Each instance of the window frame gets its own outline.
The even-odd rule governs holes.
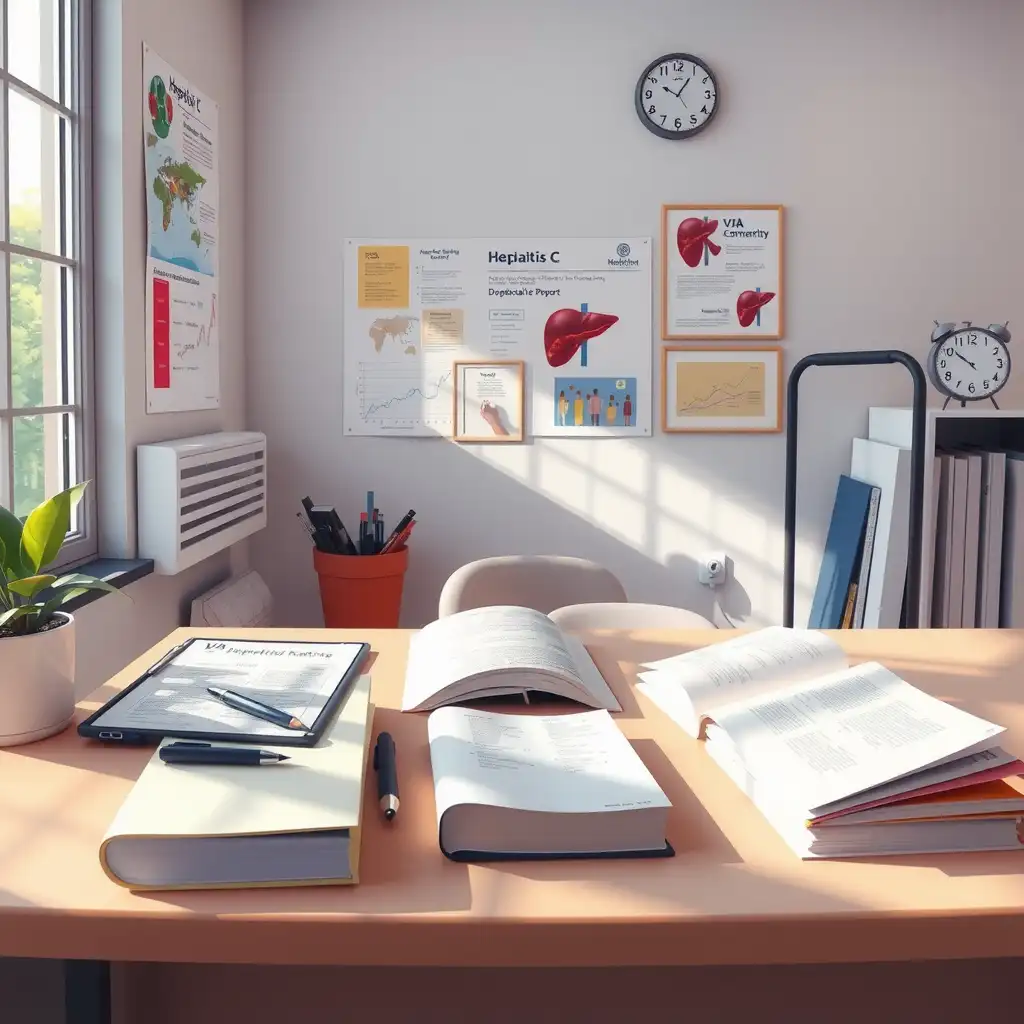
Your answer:
[[[59,53],[60,76],[69,64],[70,79],[66,84],[67,106],[9,73],[8,0],[0,0],[0,90],[0,164],[2,191],[0,198],[0,263],[0,481],[0,505],[12,508],[14,493],[13,424],[18,417],[68,412],[72,420],[78,482],[92,481],[77,511],[77,527],[68,537],[55,564],[64,568],[94,558],[98,552],[95,480],[96,467],[92,259],[93,243],[92,119],[92,0],[59,0],[67,10],[67,53]],[[11,89],[67,120],[71,165],[66,176],[70,204],[71,258],[10,243],[9,166],[9,98]],[[72,307],[68,312],[72,333],[74,376],[69,381],[75,387],[66,404],[14,408],[12,403],[10,260],[15,255],[43,261],[45,265],[68,267],[72,276]],[[66,217],[67,209],[58,212]]]

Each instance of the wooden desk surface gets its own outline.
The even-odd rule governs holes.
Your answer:
[[[638,663],[728,637],[728,632],[600,633],[584,638],[625,710],[616,719],[673,803],[668,835],[678,854],[669,860],[550,862],[470,866],[451,863],[438,850],[425,716],[399,713],[408,631],[286,631],[273,634],[293,639],[362,639],[371,641],[375,728],[391,730],[398,747],[403,802],[399,819],[387,826],[376,812],[374,774],[368,777],[360,885],[348,887],[132,895],[104,877],[96,855],[102,835],[151,753],[144,749],[111,749],[79,739],[73,729],[44,742],[0,751],[0,955],[184,962],[500,966],[572,966],[840,962],[1024,955],[1024,855],[1015,853],[940,856],[852,862],[800,862],[707,756],[633,688]],[[850,631],[836,634],[855,662],[877,657],[914,684],[1008,727],[1007,748],[1024,753],[1024,631]],[[82,710],[94,708],[192,630],[179,630],[97,692]],[[222,631],[256,640],[268,631]]]

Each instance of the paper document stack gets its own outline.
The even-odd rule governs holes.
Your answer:
[[[791,847],[803,858],[873,856],[908,853],[1024,849],[1024,764],[997,744],[1003,728],[930,696],[875,662],[850,667],[843,651],[831,638],[819,632],[774,627],[645,665],[638,688],[689,735],[706,741],[708,753],[747,795]]]

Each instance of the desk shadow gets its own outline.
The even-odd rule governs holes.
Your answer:
[[[890,868],[904,867],[917,869],[926,868],[940,872],[950,878],[1016,875],[1024,874],[1024,848],[1020,851],[983,851],[967,853],[940,853],[925,855],[904,855],[888,857],[850,858],[857,863],[884,866]]]
[[[43,740],[19,746],[4,748],[3,755],[4,759],[22,757],[84,771],[133,781],[138,778],[152,754],[153,746],[108,744],[80,737],[77,732],[78,724],[91,714],[91,710],[78,708],[70,725],[61,732]]]
[[[693,651],[707,645],[698,641],[694,633],[683,633],[678,643],[645,639],[642,633],[611,633],[596,631],[579,634],[603,677],[622,706],[622,711],[616,714],[617,719],[642,719],[644,715],[637,701],[634,688],[637,681],[637,674],[645,663]],[[732,631],[721,631],[721,640],[731,639]],[[711,637],[715,631],[708,630],[706,636]]]

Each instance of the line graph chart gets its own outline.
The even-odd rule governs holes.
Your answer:
[[[401,361],[372,360],[359,362],[356,395],[358,402],[358,417],[362,426],[374,428],[372,432],[393,431],[397,433],[432,435],[436,434],[449,435],[452,429],[452,368],[426,365],[417,358]],[[349,433],[356,432],[350,423],[345,430]]]
[[[206,324],[201,322],[205,303],[200,299],[174,300],[174,306],[182,306],[186,308],[180,313],[174,308],[175,324],[196,332],[190,340],[179,340],[175,346],[175,353],[179,361],[183,362],[197,349],[209,347],[212,341],[213,332],[217,324],[217,294],[210,292],[209,311]]]
[[[765,363],[709,362],[679,363],[676,368],[676,415],[692,417],[763,417],[765,413]]]

